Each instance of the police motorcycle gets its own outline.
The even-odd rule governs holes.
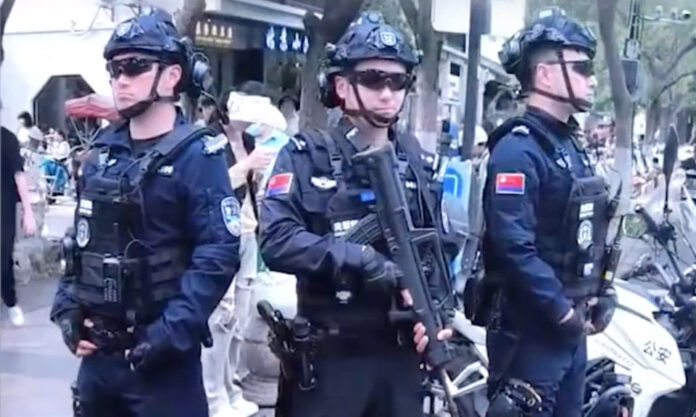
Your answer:
[[[656,332],[647,337],[641,323],[636,323],[636,333],[632,334],[631,344],[654,366],[647,368],[639,363],[629,363],[632,377],[631,385],[635,401],[633,416],[655,417],[659,416],[696,417],[696,263],[696,251],[686,235],[686,230],[695,226],[696,209],[686,185],[682,185],[682,200],[679,204],[680,222],[679,226],[672,222],[670,218],[672,211],[669,206],[669,184],[676,151],[676,135],[672,134],[665,149],[665,166],[666,190],[662,221],[658,222],[642,207],[636,208],[635,214],[628,217],[625,224],[625,235],[646,241],[652,246],[651,252],[641,256],[634,266],[620,277],[619,284],[635,295],[642,295],[644,307],[664,330],[660,335]],[[685,261],[679,251],[679,247],[690,254],[690,259]]]
[[[618,297],[638,297],[630,303],[631,307],[639,311],[652,322],[659,324],[659,328],[646,332],[643,322],[635,317],[631,328],[636,330],[625,335],[624,350],[630,348],[639,354],[643,361],[633,360],[635,356],[616,357],[620,364],[628,370],[632,378],[631,388],[635,402],[633,416],[655,417],[660,416],[692,417],[696,415],[696,264],[681,272],[679,268],[680,257],[669,246],[675,246],[678,238],[674,225],[667,218],[659,224],[652,219],[645,209],[639,207],[627,223],[627,236],[649,239],[667,255],[668,264],[664,265],[657,260],[656,253],[643,255],[636,264],[617,281],[617,289],[623,288]],[[589,345],[589,349],[608,350],[607,342],[613,338],[620,340],[622,335],[609,333],[605,339],[600,339]],[[627,313],[617,311],[617,318]],[[598,369],[604,364],[596,363]]]

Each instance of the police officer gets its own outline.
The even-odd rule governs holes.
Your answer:
[[[586,359],[586,334],[603,330],[609,323],[616,302],[612,287],[603,280],[603,263],[608,216],[606,187],[600,177],[594,176],[586,154],[579,144],[577,123],[571,114],[590,110],[595,84],[592,60],[596,50],[596,40],[589,28],[569,18],[558,8],[543,11],[533,23],[505,43],[500,53],[501,61],[508,72],[517,76],[527,96],[526,111],[523,116],[509,120],[491,134],[489,141],[490,155],[484,198],[485,221],[484,254],[487,281],[501,289],[494,298],[494,313],[488,325],[487,344],[490,361],[489,395],[492,399],[488,416],[515,415],[573,417],[581,415]]]
[[[116,108],[125,120],[110,127],[95,140],[86,157],[79,182],[74,235],[64,240],[68,273],[59,285],[50,318],[60,327],[65,343],[74,354],[82,359],[76,383],[80,416],[208,416],[207,404],[201,376],[200,344],[210,344],[207,319],[228,287],[238,267],[239,233],[239,204],[233,195],[223,154],[210,147],[206,129],[188,125],[174,103],[182,91],[195,95],[201,88],[206,75],[205,64],[179,36],[168,13],[146,7],[142,14],[117,26],[104,51]]]
[[[336,45],[328,49],[327,67],[322,85],[324,103],[329,107],[339,106],[345,115],[335,128],[326,131],[306,130],[294,138],[280,151],[260,207],[260,248],[267,266],[272,270],[297,275],[298,315],[309,320],[315,342],[311,368],[314,378],[290,379],[281,389],[280,415],[298,417],[322,416],[351,417],[367,416],[394,417],[422,416],[420,357],[428,342],[422,324],[407,324],[405,330],[390,322],[387,313],[394,298],[399,270],[387,257],[386,242],[381,237],[371,245],[359,245],[342,238],[359,220],[371,212],[374,198],[365,174],[360,172],[351,164],[351,156],[367,147],[393,143],[400,160],[412,217],[417,226],[430,227],[440,225],[423,154],[415,138],[395,132],[394,126],[413,78],[412,72],[419,59],[401,34],[385,23],[379,13],[367,12],[352,24]],[[438,338],[451,336],[451,330],[440,330]],[[433,292],[443,286],[433,278]],[[440,300],[447,300],[449,294],[439,293]]]

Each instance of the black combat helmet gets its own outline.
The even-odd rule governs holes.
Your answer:
[[[499,55],[501,63],[507,72],[516,76],[526,90],[529,86],[529,59],[533,52],[541,47],[557,47],[556,52],[568,85],[569,84],[566,65],[563,58],[562,49],[570,48],[585,52],[591,61],[596,54],[597,40],[590,27],[568,17],[563,10],[557,7],[551,7],[540,12],[535,20],[528,26],[514,35],[504,43]],[[588,109],[591,103],[573,96],[572,88],[567,85],[571,97],[562,97],[532,88],[532,90],[557,100],[569,102],[580,110],[584,111]]]
[[[179,93],[185,92],[195,98],[212,84],[207,58],[203,55],[194,51],[191,41],[186,38],[182,38],[174,25],[170,14],[158,8],[145,7],[140,15],[120,23],[115,29],[104,49],[103,56],[109,62],[117,55],[130,52],[140,52],[151,56],[159,61],[157,74],[154,80],[149,98],[124,109],[119,109],[119,113],[125,118],[130,118],[142,114],[154,101],[177,101]],[[163,68],[173,64],[179,64],[182,68],[182,77],[175,89],[175,95],[170,97],[160,97],[156,90]]]
[[[352,23],[340,39],[334,44],[328,44],[326,48],[327,54],[319,76],[322,103],[329,108],[335,107],[342,104],[335,92],[334,77],[339,74],[348,74],[358,62],[373,59],[393,60],[402,64],[406,67],[407,73],[411,74],[413,70],[420,62],[420,57],[400,32],[385,22],[381,13],[374,11],[367,11],[362,13],[360,17]],[[363,117],[373,125],[383,127],[393,124],[396,118],[384,118],[365,109],[354,81],[352,82],[361,110],[354,113]],[[410,87],[413,77],[407,86]],[[350,114],[351,110],[343,109]]]

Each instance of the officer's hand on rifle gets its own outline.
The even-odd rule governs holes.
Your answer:
[[[366,291],[376,293],[391,294],[399,285],[399,280],[403,275],[398,266],[383,255],[367,244],[362,248],[360,263],[360,269],[364,272],[365,286]]]
[[[414,325],[413,332],[414,335],[413,340],[418,353],[423,353],[427,346],[429,339],[425,334],[426,330],[425,326],[420,321]],[[453,337],[453,330],[450,328],[446,328],[439,331],[437,337],[439,341],[447,340]],[[405,306],[411,306],[413,302],[410,292],[406,289],[402,289],[401,293],[403,300]]]

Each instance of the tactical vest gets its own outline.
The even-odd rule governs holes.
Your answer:
[[[73,295],[80,303],[88,306],[97,313],[133,322],[147,320],[158,314],[155,310],[170,298],[180,293],[180,278],[188,264],[188,249],[175,247],[151,249],[142,237],[145,215],[151,215],[143,205],[142,188],[149,175],[162,167],[191,142],[207,133],[206,129],[182,124],[164,137],[140,158],[134,159],[132,155],[112,154],[109,146],[96,145],[89,155],[90,160],[96,167],[96,172],[85,177],[75,218],[75,283],[72,289]],[[117,125],[111,134],[121,127]]]
[[[562,230],[558,231],[562,239],[562,246],[558,245],[557,235],[537,234],[536,244],[539,256],[555,270],[563,285],[566,296],[572,299],[580,299],[595,295],[599,292],[603,284],[603,271],[606,252],[606,241],[609,218],[607,185],[601,176],[578,177],[571,169],[572,163],[566,150],[555,138],[553,134],[542,124],[534,120],[523,117],[516,117],[508,121],[497,129],[492,136],[491,151],[498,139],[519,126],[526,127],[546,154],[570,176],[571,187],[563,213]]]
[[[317,215],[308,219],[308,231],[320,235],[330,233],[339,238],[355,227],[359,220],[373,212],[375,197],[366,174],[351,162],[348,156],[354,154],[350,141],[350,130],[345,139],[334,136],[335,131],[329,132],[311,129],[293,141],[304,140],[298,147],[309,153],[314,166],[310,181],[315,189],[319,190],[323,187],[331,194],[323,207],[317,208]],[[315,324],[322,326],[330,323],[341,329],[340,333],[362,332],[383,332],[388,323],[379,319],[380,311],[385,317],[391,302],[391,298],[372,299],[361,292],[363,279],[347,271],[336,271],[332,280],[298,280],[298,314],[308,318]],[[425,179],[417,172],[409,173],[409,160],[419,163],[420,156],[413,152],[398,151],[399,172],[405,185],[407,198],[412,205],[411,212],[420,211],[419,216],[413,216],[415,224],[433,222],[432,202],[427,191],[419,192],[419,187],[426,187]],[[377,250],[387,254],[386,243],[379,238],[370,242]],[[316,148],[320,143],[329,156],[329,166],[322,163],[326,156]],[[408,149],[405,137],[399,144],[400,149]],[[423,197],[423,204],[417,210],[419,194]],[[310,193],[304,192],[303,199],[311,198]]]

